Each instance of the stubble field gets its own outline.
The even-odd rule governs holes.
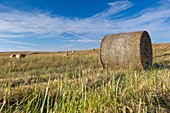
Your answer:
[[[100,60],[100,49],[83,51],[77,51],[74,53],[68,53],[68,56],[65,56],[66,53],[51,52],[47,53],[39,52],[35,54],[29,54],[23,59],[9,58],[10,54],[16,54],[14,53],[0,53],[0,112],[9,113],[17,112],[30,113],[39,113],[76,112],[96,112],[131,113],[170,113],[170,44],[153,44],[153,65],[151,69],[146,71],[118,70],[103,69]]]

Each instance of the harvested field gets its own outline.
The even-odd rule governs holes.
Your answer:
[[[13,59],[9,58],[11,53],[0,53],[0,112],[12,113],[17,112],[45,113],[56,112],[111,112],[115,113],[126,112],[143,112],[156,113],[154,112],[163,113],[169,113],[170,111],[170,48],[170,44],[153,44],[153,65],[151,69],[146,71],[134,71],[129,69],[113,70],[108,69],[104,70],[100,61],[100,49],[81,51],[77,51],[74,53],[70,52],[68,57],[65,57],[66,52],[39,52],[36,54],[27,54],[30,52],[23,52],[28,55],[23,59]],[[18,54],[19,52],[11,54]]]

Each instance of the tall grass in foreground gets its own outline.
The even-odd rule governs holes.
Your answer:
[[[145,71],[119,70],[104,70],[101,66],[99,59],[99,55],[97,54],[77,55],[73,55],[68,57],[64,57],[59,55],[31,56],[25,59],[19,59],[0,58],[0,65],[1,69],[0,76],[0,112],[9,113],[17,112],[30,113],[41,113],[76,112],[99,112],[128,113],[170,113],[170,80],[169,61],[165,62],[162,60],[155,62],[153,67],[151,70]]]

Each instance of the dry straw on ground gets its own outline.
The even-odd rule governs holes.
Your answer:
[[[101,43],[100,52],[100,56],[101,62],[104,68],[108,68],[107,67],[114,69],[124,68],[139,69],[148,69],[152,64],[152,46],[149,34],[145,31],[141,31],[137,32],[133,32],[117,34],[108,35],[104,37]]]

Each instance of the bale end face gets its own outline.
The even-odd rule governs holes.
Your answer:
[[[150,68],[152,65],[153,54],[152,53],[152,47],[151,40],[149,34],[145,31],[144,31],[141,38],[140,43],[140,51],[141,63],[144,70],[145,68],[145,70]]]

